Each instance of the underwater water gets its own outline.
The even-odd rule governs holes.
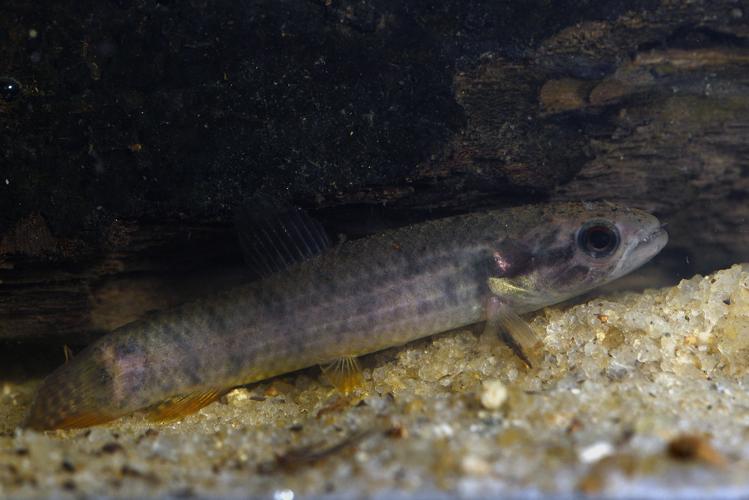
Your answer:
[[[73,5],[13,0],[4,3],[0,28],[0,496],[333,496],[543,496],[589,494],[606,496],[739,497],[747,495],[746,382],[749,327],[749,11],[740,1],[399,2],[388,0],[158,2],[84,1]],[[634,222],[601,211],[616,206],[641,210],[659,219],[647,232],[644,214]],[[454,224],[433,221],[499,209],[501,224],[478,223],[472,214]],[[195,302],[197,313],[173,322],[167,311]],[[179,417],[165,422],[148,420],[148,412]],[[85,348],[103,345],[100,359]]]

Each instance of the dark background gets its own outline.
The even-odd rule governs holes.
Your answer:
[[[642,284],[663,284],[746,260],[749,237],[749,6],[736,1],[411,1],[367,0],[95,1],[65,2],[4,0],[0,24],[0,338],[23,343],[78,344],[151,310],[166,307],[248,278],[233,228],[234,210],[270,199],[307,208],[334,234],[354,237],[387,227],[463,211],[553,200],[606,199],[650,210],[670,224],[671,244],[643,275]]]

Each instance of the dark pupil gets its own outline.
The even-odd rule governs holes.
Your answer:
[[[594,227],[589,230],[588,240],[589,246],[592,250],[600,251],[607,249],[612,242],[612,235],[609,229],[604,227]]]
[[[577,244],[579,248],[589,255],[597,259],[607,257],[614,253],[619,246],[620,242],[620,238],[619,233],[615,226],[605,223],[594,222],[583,226],[578,233],[577,238]]]

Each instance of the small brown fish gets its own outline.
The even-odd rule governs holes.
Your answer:
[[[233,387],[318,364],[332,363],[397,345],[440,332],[483,321],[491,331],[502,332],[522,357],[537,340],[520,315],[577,295],[622,276],[645,263],[662,249],[668,238],[658,219],[644,212],[603,203],[564,203],[520,207],[465,215],[423,223],[345,243],[325,253],[326,240],[317,228],[298,217],[277,228],[265,226],[250,249],[257,261],[272,274],[257,282],[123,326],[90,346],[52,373],[40,386],[26,424],[35,429],[76,428],[99,424],[145,408],[155,420],[175,418],[198,410]],[[356,363],[338,363],[350,367]]]

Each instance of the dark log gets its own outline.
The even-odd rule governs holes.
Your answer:
[[[637,1],[399,2],[387,0],[159,2],[80,2],[74,5],[9,1],[0,20],[0,57],[4,82],[0,112],[0,338],[80,343],[138,316],[247,279],[232,227],[233,210],[257,197],[269,197],[311,208],[333,234],[361,235],[379,229],[452,213],[546,200],[607,199],[651,210],[670,224],[671,244],[651,269],[665,270],[669,280],[749,259],[749,6],[738,1]]]
[[[0,244],[6,254],[0,264],[0,339],[54,339],[74,345],[86,344],[92,339],[153,311],[163,309],[210,294],[254,278],[242,262],[235,235],[231,227],[175,223],[142,225],[117,221],[110,228],[100,254],[83,254],[74,252],[82,246],[74,242],[54,239],[39,215],[23,220]]]

